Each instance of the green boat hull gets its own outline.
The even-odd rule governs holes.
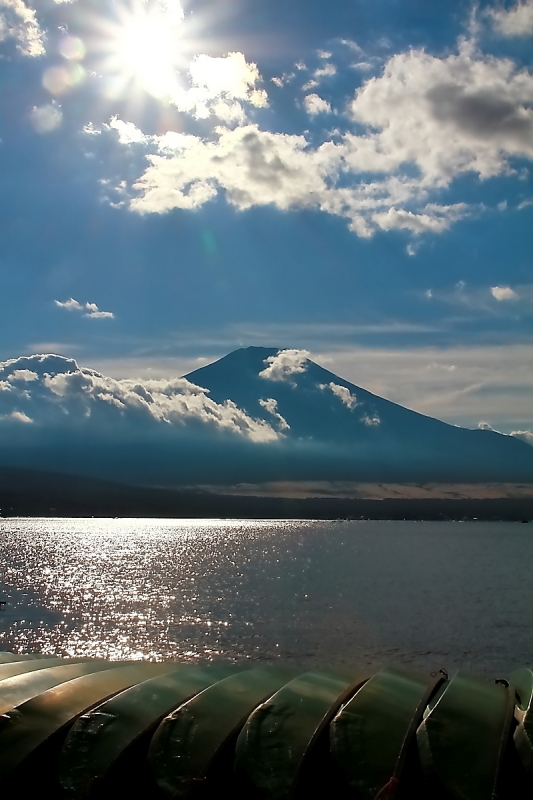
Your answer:
[[[533,671],[525,667],[495,682],[460,671],[449,678],[445,671],[427,674],[392,666],[372,675],[353,668],[326,669],[300,674],[280,663],[254,668],[224,662],[200,664],[117,662],[83,658],[69,659],[0,653],[0,772],[4,789],[27,799],[46,794],[60,800],[207,798],[226,796],[234,800],[282,800],[325,797],[377,800],[524,800],[533,797]]]

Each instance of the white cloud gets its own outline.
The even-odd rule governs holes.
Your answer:
[[[447,229],[455,222],[468,214],[469,210],[467,204],[462,203],[448,206],[437,206],[433,204],[426,206],[422,211],[430,213],[415,213],[391,207],[387,212],[373,214],[373,220],[382,230],[403,229],[408,230],[415,234],[419,234],[427,232],[441,232]],[[410,255],[414,254],[411,250]]]
[[[533,432],[528,430],[515,430],[517,431],[512,431],[510,435],[520,439],[528,444],[533,446]]]
[[[69,298],[67,301],[63,302],[56,300],[53,302],[59,307],[71,311],[86,312],[82,315],[89,318],[98,319],[106,318],[110,319],[114,318],[114,313],[107,311],[101,311],[95,303],[89,303],[89,302],[82,304],[73,298]]]
[[[144,134],[140,129],[130,122],[125,122],[116,115],[110,119],[109,124],[105,124],[104,128],[117,130],[118,139],[121,144],[144,143],[149,141],[149,137]],[[93,129],[87,130],[83,129],[87,133],[93,134],[97,131]]]
[[[355,69],[363,72],[372,70],[374,68],[374,64],[368,61],[363,61],[355,63],[354,63],[350,65],[352,69]]]
[[[438,58],[419,50],[393,56],[386,64],[382,76],[367,81],[357,92],[351,108],[354,119],[376,131],[364,137],[352,136],[353,154],[349,160],[353,167],[389,172],[408,162],[420,169],[422,186],[447,186],[454,177],[465,172],[474,172],[483,179],[509,171],[509,156],[533,157],[533,113],[530,108],[533,97],[533,77],[526,70],[518,70],[511,60],[481,56],[465,46],[457,55]]]
[[[513,7],[508,10],[502,8],[490,9],[488,13],[492,19],[493,26],[501,35],[509,37],[533,35],[533,0],[519,0]]]
[[[361,418],[361,422],[362,422],[368,427],[376,427],[380,425],[381,421],[379,417],[375,414],[371,415],[373,416],[366,415]]]
[[[491,288],[491,293],[494,298],[499,301],[503,301],[514,300],[518,299],[518,294],[514,290],[509,287],[497,286]]]
[[[206,90],[211,97],[226,94],[230,97],[248,101],[258,107],[265,107],[268,102],[266,92],[257,88],[257,84],[262,79],[256,64],[247,62],[243,54],[239,52],[232,52],[223,57],[211,57],[207,55],[198,55],[189,66],[189,72],[193,85]]]
[[[21,369],[15,370],[10,374],[9,380],[10,382],[15,381],[27,382],[31,382],[38,379],[38,375],[34,371],[26,369]]]
[[[147,168],[120,201],[138,213],[163,213],[175,208],[196,209],[222,193],[229,203],[240,210],[270,204],[279,209],[312,208],[347,219],[350,230],[360,237],[370,237],[377,231],[403,230],[416,234],[441,234],[457,221],[484,208],[471,209],[462,201],[446,206],[431,201],[462,174],[470,173],[482,180],[498,175],[511,175],[513,157],[533,158],[533,76],[507,59],[487,58],[465,44],[457,54],[439,58],[416,49],[391,57],[385,65],[381,76],[365,81],[350,105],[349,114],[363,129],[355,135],[348,123],[346,132],[313,147],[305,136],[261,130],[257,124],[247,124],[243,104],[245,94],[250,100],[260,73],[239,54],[226,73],[213,77],[203,55],[196,69],[200,75],[204,63],[205,79],[195,74],[196,90],[207,92],[203,116],[215,113],[238,128],[216,127],[210,136],[203,137],[170,132],[160,137],[134,133],[138,140],[148,144]],[[303,100],[310,114],[330,110],[327,102],[312,93]],[[187,94],[190,113],[200,114],[199,99]]]
[[[356,397],[347,387],[331,382],[327,384],[319,384],[319,388],[323,390],[328,389],[348,408],[352,410],[359,405]]]
[[[278,382],[285,381],[295,374],[304,373],[307,369],[307,361],[309,357],[309,352],[305,350],[288,349],[279,351],[275,356],[269,356],[265,362],[269,365],[258,374],[262,378]]]
[[[80,311],[84,309],[84,306],[77,301],[73,298],[69,298],[68,300],[63,302],[56,300],[53,301],[57,306],[63,308],[67,310],[76,310]]]
[[[29,424],[33,422],[33,421],[28,415],[23,412],[18,411],[14,411],[5,415],[0,414],[0,420],[3,420],[19,422],[25,424]]]
[[[28,6],[21,0],[0,0],[0,41],[14,39],[17,43],[17,48],[22,55],[33,57],[45,54],[44,35],[38,22],[35,10]]]
[[[334,64],[330,63],[326,63],[324,67],[319,68],[314,71],[313,75],[315,79],[319,79],[325,77],[330,77],[336,74],[337,70]]]
[[[183,137],[179,149],[164,157],[157,155],[148,156],[150,165],[134,187],[140,194],[131,201],[131,208],[142,213],[163,212],[175,208],[197,208],[217,195],[218,187],[224,189],[228,202],[242,210],[257,205],[272,204],[282,209],[298,206],[314,206],[325,188],[325,169],[320,169],[321,154],[312,159],[305,151],[307,143],[303,137],[263,132],[255,124],[231,130],[218,128],[218,142],[206,142],[195,136]]]
[[[187,112],[200,119],[213,115],[227,123],[245,124],[246,116],[242,103],[246,103],[256,108],[264,108],[268,106],[268,96],[265,90],[258,87],[262,79],[255,63],[246,61],[245,56],[240,52],[231,52],[222,57],[213,57],[203,54],[197,56],[189,66],[190,88],[174,87],[169,99],[179,110]]]
[[[307,113],[313,116],[322,113],[331,113],[331,104],[316,94],[309,94],[304,99],[304,105]]]
[[[318,57],[321,59],[328,59],[332,57],[332,53],[321,49],[320,48],[317,52]]]
[[[278,429],[281,431],[290,429],[290,427],[286,420],[280,413],[277,405],[277,401],[273,398],[268,398],[266,399],[260,399],[259,402],[260,405],[277,420],[278,424]]]
[[[113,319],[115,315],[111,312],[97,310],[92,310],[85,314],[86,317],[94,319],[102,319],[106,318],[109,319]],[[93,305],[95,304],[90,304]]]
[[[100,134],[102,129],[101,128],[97,128],[92,122],[89,122],[88,124],[83,127],[82,132],[89,135],[98,135]],[[107,126],[111,128],[111,125]]]
[[[431,290],[431,295],[425,293],[425,297],[430,297],[436,300],[453,305],[460,305],[476,313],[493,317],[495,313],[504,316],[510,313],[514,314],[513,302],[520,302],[522,306],[533,303],[533,284],[519,284],[512,288],[508,286],[480,286],[470,287],[464,281],[460,281],[452,287]],[[498,306],[494,304],[493,300],[498,301]]]
[[[0,414],[4,420],[10,418],[25,422],[33,420],[38,425],[78,425],[93,424],[96,432],[104,420],[117,423],[132,421],[138,427],[144,423],[151,426],[167,425],[178,430],[185,425],[196,423],[237,435],[254,442],[276,441],[280,434],[264,421],[252,418],[230,401],[219,404],[208,397],[208,391],[182,378],[136,381],[111,379],[93,370],[80,368],[74,360],[54,355],[33,355],[0,362],[0,382],[9,384],[12,390],[0,392]],[[19,389],[11,383],[12,376],[23,371],[36,373],[37,379]]]
[[[494,428],[486,421],[480,421],[477,426],[478,429],[483,430],[494,431]]]

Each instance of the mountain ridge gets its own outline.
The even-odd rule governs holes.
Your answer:
[[[405,408],[345,380],[310,360],[305,350],[250,347],[240,349],[181,378],[143,380],[113,379],[88,368],[80,368],[74,360],[52,355],[23,356],[0,364],[0,466],[43,469],[121,481],[133,485],[178,486],[296,481],[345,481],[371,483],[430,483],[533,482],[533,448],[515,438],[491,431],[460,428]]]

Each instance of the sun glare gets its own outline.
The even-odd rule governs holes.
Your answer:
[[[125,82],[132,81],[141,85],[144,90],[157,97],[161,97],[171,94],[176,82],[176,73],[181,53],[183,14],[180,3],[160,2],[139,2],[122,13],[119,19],[110,32],[108,43],[107,67],[118,78]]]

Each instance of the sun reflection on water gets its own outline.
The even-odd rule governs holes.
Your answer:
[[[266,574],[278,546],[269,535],[291,527],[293,523],[210,520],[93,520],[40,519],[3,521],[9,528],[9,553],[2,580],[12,593],[0,640],[4,648],[76,656],[103,657],[113,659],[150,659],[214,657],[239,657],[244,649],[253,653],[254,624],[259,622],[249,588],[254,576],[245,569],[252,561]]]
[[[528,632],[533,624],[533,583],[529,578],[529,565],[533,556],[533,540],[526,526],[509,523],[398,523],[392,522],[97,519],[0,519],[1,598],[8,601],[0,610],[0,649],[69,656],[162,660],[229,659],[234,661],[283,659],[305,667],[347,662],[376,668],[392,660],[426,669],[462,667],[493,675],[533,661]]]

